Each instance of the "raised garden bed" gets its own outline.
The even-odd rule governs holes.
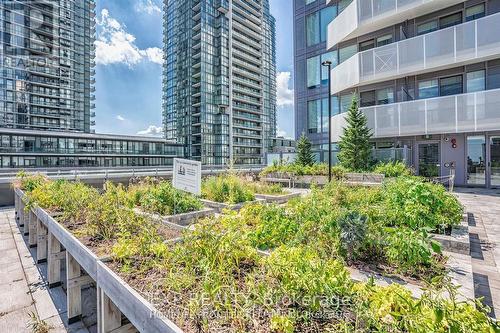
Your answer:
[[[413,300],[411,292],[395,284],[385,287],[374,286],[370,283],[353,283],[342,262],[331,256],[329,249],[335,249],[330,237],[336,229],[332,223],[337,215],[326,215],[317,214],[331,208],[331,204],[345,201],[345,192],[334,195],[325,191],[326,205],[318,206],[317,200],[305,201],[298,211],[309,214],[298,220],[313,231],[310,235],[325,236],[304,238],[305,234],[297,234],[296,225],[287,223],[288,214],[275,215],[271,209],[282,209],[277,205],[253,205],[249,207],[264,207],[269,220],[265,220],[255,212],[249,211],[244,221],[238,213],[222,215],[217,219],[205,219],[190,231],[182,233],[180,242],[172,242],[157,236],[158,230],[145,220],[137,220],[127,212],[120,211],[121,199],[112,191],[92,199],[97,202],[85,211],[85,231],[97,235],[105,235],[113,240],[111,261],[105,263],[109,271],[100,272],[102,261],[97,258],[97,280],[101,276],[122,283],[114,288],[104,285],[106,296],[123,297],[122,302],[127,302],[129,296],[150,301],[138,303],[139,311],[133,312],[127,305],[114,298],[113,302],[125,316],[140,317],[130,321],[142,332],[182,332],[218,332],[316,332],[357,331],[386,332],[395,331],[416,332],[417,327],[442,331],[459,322],[456,332],[486,332],[497,327],[481,307],[473,303],[462,303],[443,299],[440,292],[430,289],[421,294],[421,300]],[[54,201],[68,206],[68,211],[62,208],[63,218],[80,216],[73,200],[61,195]],[[112,224],[103,226],[95,223],[101,222],[102,213],[109,214]],[[443,311],[446,317],[437,323],[430,314]],[[271,255],[265,257],[255,246],[272,249]],[[119,228],[118,239],[104,227]],[[296,235],[305,241],[299,244],[287,237]],[[75,196],[77,203],[85,204],[85,195]],[[98,203],[111,200],[109,210]],[[362,198],[370,197],[375,193],[357,194]],[[277,228],[277,233],[267,227],[270,222]],[[127,283],[135,289],[122,289]],[[72,232],[78,233],[83,229],[75,228]],[[44,202],[53,202],[39,195]],[[347,199],[356,193],[347,193]],[[340,306],[337,300],[343,300]]]
[[[286,190],[284,191],[288,193],[280,194],[257,194],[254,196],[258,199],[260,199],[264,200],[269,203],[275,203],[280,204],[288,202],[291,199],[296,198],[301,196],[301,192],[293,192]]]
[[[470,255],[470,246],[469,231],[468,226],[467,215],[464,215],[464,219],[462,220],[461,224],[452,228],[450,235],[444,234],[432,234],[432,238],[440,243],[446,251],[466,255]]]
[[[204,199],[201,199],[201,200],[205,206],[214,209],[217,213],[221,213],[225,209],[229,210],[238,211],[246,205],[248,204],[257,203],[262,203],[266,200],[262,199],[258,199],[251,201],[244,202],[235,204],[225,203],[216,202]]]

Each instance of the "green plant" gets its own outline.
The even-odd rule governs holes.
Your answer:
[[[230,174],[225,174],[214,177],[210,177],[203,182],[202,187],[202,197],[209,200],[222,203],[235,204],[255,200],[255,197],[251,190],[247,186],[246,182],[235,175],[228,173]]]
[[[347,126],[344,130],[343,134],[340,139],[339,144],[340,151],[338,157],[340,164],[345,167],[357,171],[364,171],[369,170],[371,162],[371,157],[372,147],[370,143],[370,140],[372,136],[371,130],[367,127],[367,120],[365,115],[359,110],[356,97],[354,96],[346,117]]]
[[[340,230],[340,237],[342,244],[342,246],[345,251],[347,255],[347,259],[351,260],[357,256],[357,252],[359,251],[366,236],[368,227],[367,224],[367,217],[359,214],[358,212],[351,212],[339,219],[338,223]]]
[[[435,241],[431,240],[427,230],[423,229],[416,231],[406,228],[400,227],[398,228],[385,228],[386,233],[387,231],[385,254],[389,263],[396,267],[399,271],[407,274],[420,275],[428,270],[432,270],[440,266],[439,259],[437,256],[441,254],[441,245]],[[438,274],[439,272],[434,272]]]
[[[273,173],[282,173],[294,176],[312,175],[313,176],[324,176],[328,175],[328,165],[324,163],[318,163],[311,165],[307,166],[303,166],[296,163],[291,164],[277,164],[267,167],[261,172],[260,176],[263,177]],[[340,165],[332,166],[332,174],[335,179],[339,180],[343,178],[345,174],[348,170]]]
[[[146,180],[138,184],[133,185],[129,188],[129,192],[135,205],[140,207],[149,212],[165,215],[180,214],[200,210],[204,207],[199,199],[192,195],[174,188],[170,182],[164,181],[155,183],[150,180]]]
[[[34,312],[29,313],[29,321],[27,324],[27,328],[31,330],[31,332],[36,333],[47,333],[53,328],[45,321],[40,319],[38,315]]]
[[[48,178],[44,175],[38,173],[34,174],[29,174],[25,171],[21,171],[16,174],[16,179],[13,184],[14,186],[19,188],[26,192],[30,192],[48,181]]]
[[[297,164],[301,166],[311,166],[315,164],[315,159],[314,155],[312,151],[312,145],[308,137],[303,133],[297,142],[297,156],[295,162]]]
[[[404,176],[409,176],[413,175],[413,171],[409,168],[403,163],[399,161],[394,161],[396,162],[382,163],[376,165],[373,171],[374,173],[383,174],[387,177],[392,178],[394,178]]]
[[[247,182],[247,186],[250,190],[252,193],[261,194],[275,195],[284,194],[285,192],[283,188],[280,184],[269,184],[258,182]]]
[[[387,223],[393,225],[405,225],[415,230],[426,227],[430,228],[437,231],[442,231],[447,227],[458,225],[462,219],[463,208],[455,197],[447,192],[443,186],[427,182],[423,179],[418,177],[403,177],[388,182],[384,185],[385,203],[387,210]]]

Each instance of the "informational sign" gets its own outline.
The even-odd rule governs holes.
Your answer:
[[[197,195],[201,195],[201,162],[175,158],[174,160],[173,173],[173,184],[174,188],[191,193]]]

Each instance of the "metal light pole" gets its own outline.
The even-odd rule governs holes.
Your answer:
[[[328,168],[329,166],[328,173],[328,177],[330,183],[332,179],[332,157],[331,128],[332,124],[331,123],[332,112],[331,107],[331,70],[332,62],[328,60],[327,60],[322,63],[322,66],[324,66],[328,68]]]

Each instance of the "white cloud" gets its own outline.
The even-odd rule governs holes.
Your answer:
[[[285,131],[278,127],[276,132],[276,136],[279,137],[287,137],[287,135],[286,131]]]
[[[120,121],[125,121],[125,118],[123,116],[119,115],[118,116],[117,114],[116,119]]]
[[[138,135],[149,136],[162,136],[163,134],[163,127],[160,126],[150,125],[147,129],[137,132]]]
[[[291,79],[291,72],[279,72],[277,76],[277,106],[294,106],[294,90],[289,88],[289,84]]]
[[[155,1],[151,0],[136,0],[135,9],[137,12],[141,12],[146,13],[150,15],[155,14],[161,14],[161,9],[160,7]]]
[[[103,65],[118,63],[126,64],[130,67],[137,64],[142,61],[149,61],[153,63],[162,64],[163,60],[163,51],[156,47],[144,49],[139,49],[135,43],[136,37],[126,32],[125,26],[110,16],[108,9],[103,9],[100,16],[96,20],[101,30],[95,42],[96,50],[96,63]]]

